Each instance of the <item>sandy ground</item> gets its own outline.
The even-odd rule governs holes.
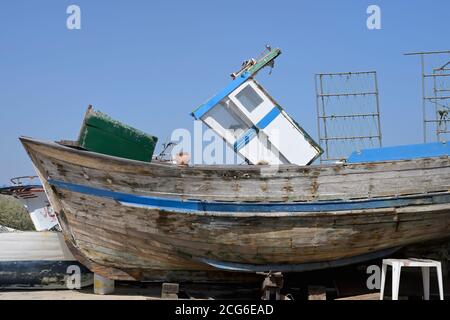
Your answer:
[[[161,284],[147,285],[145,287],[133,286],[120,284],[116,286],[114,294],[104,295],[100,295],[94,294],[93,287],[89,287],[79,290],[0,290],[0,300],[155,300],[160,299],[161,291]],[[209,286],[208,288],[196,286],[197,287],[185,288],[179,295],[179,299],[219,299],[223,298],[228,299],[236,297],[236,292],[224,292],[222,288]],[[379,300],[379,293],[374,293],[357,296],[338,299],[339,300]],[[241,299],[258,299],[258,293],[253,290],[244,290],[240,289]]]
[[[154,288],[127,288],[121,287],[117,288],[113,294],[107,295],[100,295],[94,294],[92,286],[81,290],[24,290],[0,291],[0,300],[150,300],[159,299],[160,295],[160,289]]]
[[[77,291],[71,290],[27,291],[20,291],[0,292],[0,300],[155,300],[160,299],[158,295],[147,290],[138,291],[122,290],[118,290],[112,295],[95,295],[92,290],[85,290]],[[379,293],[371,294],[338,299],[336,300],[379,300]]]
[[[370,293],[372,294],[367,294],[350,297],[335,299],[338,300],[379,300],[380,295],[378,294],[380,293]]]
[[[148,283],[142,285],[116,282],[114,294],[102,295],[95,294],[92,286],[84,288],[80,290],[31,290],[27,289],[17,290],[0,290],[0,300],[152,300],[161,299],[161,283],[152,284]],[[236,288],[239,292],[240,299],[255,299],[259,298],[259,292],[258,288],[246,288],[226,287],[214,285],[195,285],[191,284],[180,287],[179,299],[225,299],[236,298]]]

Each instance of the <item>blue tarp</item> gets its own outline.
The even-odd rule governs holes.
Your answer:
[[[353,152],[347,160],[347,163],[376,162],[379,161],[386,161],[403,160],[420,158],[449,156],[450,147],[448,143],[432,143],[409,145],[390,147],[367,149]]]

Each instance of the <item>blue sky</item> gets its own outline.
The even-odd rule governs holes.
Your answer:
[[[3,1],[0,7],[0,184],[7,184],[10,177],[34,173],[31,165],[17,138],[23,135],[49,140],[76,139],[87,104],[91,104],[114,117],[165,140],[175,128],[193,128],[193,120],[189,113],[229,82],[229,74],[237,69],[242,61],[258,54],[267,43],[283,50],[272,76],[262,76],[261,82],[277,100],[313,137],[317,137],[314,83],[314,74],[320,72],[374,70],[378,72],[384,142],[386,146],[422,142],[420,71],[418,58],[402,56],[409,51],[450,49],[446,40],[450,31],[448,15],[450,4],[448,0],[424,1],[420,0],[288,1],[211,1],[120,1],[82,0],[26,1]],[[366,7],[371,4],[380,5],[382,12],[382,30],[368,30],[366,26]],[[82,14],[82,30],[66,29],[66,8],[71,4],[80,5]]]

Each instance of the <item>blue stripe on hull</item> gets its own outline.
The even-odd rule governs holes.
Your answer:
[[[331,261],[296,264],[260,264],[262,265],[239,263],[220,261],[203,258],[194,258],[194,260],[207,264],[215,268],[228,271],[243,272],[248,272],[252,273],[257,272],[301,272],[317,270],[340,267],[352,264],[360,263],[388,256],[398,251],[401,247],[391,248],[351,257]]]
[[[162,198],[136,195],[118,192],[49,179],[48,183],[56,187],[78,193],[94,196],[113,199],[123,204],[141,207],[157,208],[165,210],[194,213],[201,212],[240,212],[253,213],[288,212],[320,212],[383,208],[400,207],[411,205],[417,205],[446,203],[450,203],[450,194],[426,195],[411,196],[398,198],[344,201],[343,200],[335,201],[306,202],[276,203],[247,203],[209,202],[194,200],[185,200]]]

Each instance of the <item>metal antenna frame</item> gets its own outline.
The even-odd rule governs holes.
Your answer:
[[[362,71],[360,72],[323,73],[319,73],[315,75],[316,100],[317,110],[317,116],[318,134],[320,146],[324,149],[324,153],[320,159],[321,163],[326,162],[343,160],[349,154],[342,154],[342,158],[334,158],[330,157],[331,149],[330,151],[329,141],[345,141],[358,140],[363,141],[367,140],[372,141],[376,139],[380,148],[382,145],[382,139],[380,117],[379,94],[377,76],[376,71]],[[370,113],[349,113],[334,115],[328,115],[326,108],[325,98],[341,97],[342,96],[375,96],[375,102],[374,111]],[[324,77],[341,76],[343,75],[350,77],[357,75],[368,75],[368,77],[373,77],[373,90],[365,92],[361,91],[357,92],[329,93],[324,92]],[[358,135],[345,135],[335,136],[331,135],[327,127],[327,122],[341,118],[349,118],[354,120],[372,117],[376,119],[376,134]]]
[[[450,101],[450,95],[445,96],[440,93],[450,92],[450,88],[439,88],[436,80],[440,77],[450,77],[450,68],[448,68],[450,60],[440,67],[432,69],[432,73],[426,73],[426,68],[427,66],[425,58],[430,55],[443,55],[450,54],[450,50],[445,51],[427,51],[407,53],[403,54],[406,56],[412,56],[419,55],[421,63],[422,93],[422,103],[423,125],[423,137],[424,143],[428,142],[427,134],[429,125],[435,126],[436,137],[437,141],[444,141],[443,136],[450,133],[450,130],[446,129],[440,129],[441,123],[450,123],[450,119],[440,119],[438,108],[439,104],[446,101]],[[433,96],[427,96],[427,85],[426,83],[428,79],[432,79],[433,83]],[[427,111],[429,105],[432,105],[435,109],[436,118],[429,118]]]

